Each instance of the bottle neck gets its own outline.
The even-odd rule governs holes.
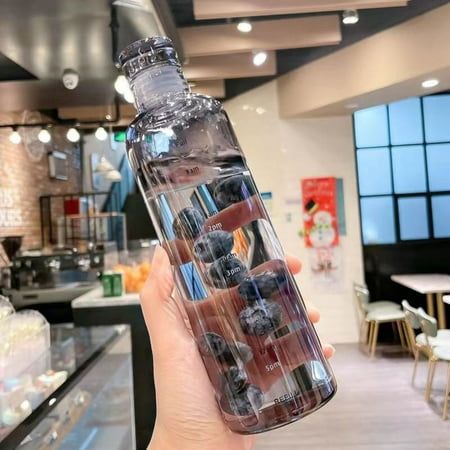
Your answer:
[[[189,85],[184,77],[181,69],[178,65],[164,64],[153,65],[142,70],[138,73],[129,81],[135,98],[135,104],[139,113],[151,110],[165,103],[171,96],[185,92],[186,93],[190,92]]]

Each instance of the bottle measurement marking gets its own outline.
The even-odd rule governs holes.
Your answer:
[[[274,399],[274,403],[276,404],[283,403],[290,400],[295,397],[299,395],[300,393],[297,389],[296,391],[290,392],[287,393],[279,397]]]
[[[277,361],[271,364],[267,364],[265,367],[267,372],[270,372],[276,369],[281,367],[281,365],[279,361]]]
[[[189,175],[196,175],[200,173],[200,168],[198,166],[186,169],[185,170],[186,174]]]
[[[237,268],[234,268],[230,270],[226,270],[226,276],[229,277],[235,275],[235,274],[240,272],[241,270],[241,268],[239,267],[235,267]]]
[[[210,231],[222,230],[223,226],[221,222],[211,225],[208,226],[208,231],[212,232]]]

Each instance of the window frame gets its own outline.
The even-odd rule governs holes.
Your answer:
[[[424,97],[419,97],[420,101],[420,110],[422,125],[422,141],[414,143],[392,145],[391,137],[390,116],[389,104],[382,105],[386,108],[386,113],[388,140],[388,145],[364,147],[357,147],[356,134],[355,114],[352,114],[352,128],[354,144],[354,159],[358,197],[358,209],[360,221],[360,233],[361,241],[363,246],[391,246],[406,243],[421,243],[431,241],[437,242],[450,241],[450,237],[435,237],[432,206],[432,197],[442,195],[450,195],[450,190],[434,191],[430,191],[427,151],[427,146],[434,144],[450,144],[450,142],[438,142],[426,141],[426,135],[424,111]],[[361,198],[378,197],[385,197],[391,195],[393,202],[393,209],[395,236],[396,241],[393,243],[365,243],[363,235],[361,208]],[[392,191],[390,194],[361,195],[360,190],[360,181],[357,158],[357,151],[367,149],[375,149],[378,148],[388,148],[390,160],[390,171]],[[394,168],[392,152],[392,148],[409,147],[416,145],[422,145],[424,149],[424,157],[426,190],[422,192],[398,193],[395,192],[394,176]],[[401,239],[398,199],[407,197],[425,197],[426,201],[426,208],[429,234],[429,238],[425,239]],[[449,96],[449,93],[440,93],[432,96],[443,95]]]

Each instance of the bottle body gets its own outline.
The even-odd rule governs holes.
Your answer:
[[[128,129],[127,148],[130,163],[162,244],[165,248],[173,265],[176,285],[189,319],[224,420],[233,431],[243,433],[256,433],[286,424],[315,411],[334,395],[336,384],[295,282],[285,262],[285,257],[227,116],[218,102],[210,98],[184,92],[177,95],[160,107],[138,116]]]

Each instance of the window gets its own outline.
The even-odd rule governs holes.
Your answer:
[[[395,243],[396,239],[395,234],[395,230],[393,206],[392,196],[380,196],[378,197],[367,197],[361,198],[361,210],[362,224],[363,240],[364,244],[384,244]]]
[[[355,112],[354,117],[354,128],[362,233],[364,245],[392,244],[401,241],[450,238],[450,95],[444,94],[418,98],[412,98]]]
[[[357,151],[357,161],[359,177],[359,187],[360,195],[379,195],[392,193],[391,174],[391,165],[389,152],[389,148],[375,148],[373,149],[363,149]]]
[[[403,240],[408,240],[427,239],[429,236],[426,197],[400,197],[398,200],[398,207],[400,230],[400,238]]]

